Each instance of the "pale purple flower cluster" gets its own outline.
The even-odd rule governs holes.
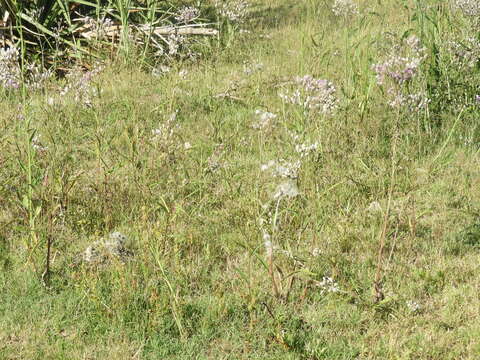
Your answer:
[[[247,14],[249,5],[247,1],[241,0],[229,0],[225,1],[217,0],[215,5],[220,16],[227,19],[232,22],[241,23],[245,18]]]
[[[187,24],[192,22],[200,16],[200,11],[198,8],[189,6],[191,7],[185,7],[178,11],[177,15],[175,16],[175,20],[180,23]]]
[[[413,79],[419,71],[420,65],[426,57],[425,52],[425,48],[421,47],[419,39],[415,36],[411,36],[404,43],[403,49],[395,46],[391,53],[383,63],[375,64],[372,67],[376,74],[377,83],[383,86],[387,78],[397,84],[401,85]],[[405,50],[406,54],[402,56],[402,50]]]
[[[18,49],[14,47],[11,47],[6,49],[0,49],[0,85],[5,89],[18,89],[22,82],[22,72],[19,59],[20,55]],[[38,89],[43,87],[45,83],[52,75],[51,71],[45,71],[41,68],[33,63],[29,64],[25,64],[24,80],[26,86],[33,89]]]
[[[171,34],[168,38],[167,42],[168,48],[168,53],[170,56],[174,56],[178,54],[181,46],[185,41],[185,40],[184,36],[173,34]]]
[[[348,18],[359,14],[358,6],[354,1],[350,0],[335,0],[332,6],[332,12],[333,12],[335,16],[340,17]]]
[[[37,151],[42,152],[48,150],[48,147],[42,145],[41,139],[40,135],[36,135],[32,138],[31,142],[32,148]]]
[[[332,114],[336,109],[338,105],[338,101],[336,97],[336,88],[330,81],[321,79],[316,79],[309,75],[295,78],[295,83],[298,87],[291,93],[281,93],[280,96],[284,102],[302,106],[304,109],[316,111],[325,114]]]
[[[388,104],[393,107],[407,109],[414,112],[426,108],[430,101],[424,92],[410,93],[406,84],[411,83],[419,75],[421,64],[426,59],[425,49],[421,44],[420,40],[413,35],[408,38],[399,46],[394,46],[387,58],[381,63],[372,65],[372,68],[376,74],[377,84],[386,88],[389,97]]]
[[[88,107],[93,107],[93,98],[99,95],[98,90],[94,83],[95,77],[103,70],[103,66],[97,66],[89,71],[84,72],[81,68],[77,68],[67,74],[67,85],[61,90],[60,94],[62,97],[67,95],[72,94],[75,101],[83,106]]]

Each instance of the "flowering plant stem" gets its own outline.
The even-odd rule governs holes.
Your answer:
[[[373,290],[375,303],[378,303],[384,299],[383,287],[382,283],[383,277],[383,270],[382,266],[384,253],[385,242],[388,226],[391,208],[392,198],[395,181],[396,169],[395,163],[396,163],[397,140],[398,136],[397,129],[398,120],[394,125],[394,130],[392,148],[391,166],[390,181],[388,195],[387,207],[384,214],[382,230],[380,234],[378,254],[377,255],[377,264]],[[399,113],[397,111],[397,121],[399,117]]]
[[[280,292],[279,287],[277,284],[277,282],[274,271],[273,251],[274,247],[273,244],[273,240],[275,240],[275,234],[277,219],[278,217],[279,205],[281,198],[280,196],[276,204],[275,212],[274,217],[272,223],[272,243],[270,251],[268,253],[268,260],[269,274],[271,278],[272,282],[272,286],[273,292],[275,297],[279,298],[280,296]]]

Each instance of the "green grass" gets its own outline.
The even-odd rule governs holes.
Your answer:
[[[102,90],[90,109],[68,100],[52,106],[46,100],[58,93],[55,84],[22,100],[18,94],[7,93],[0,102],[0,253],[0,359],[477,359],[479,355],[478,261],[480,245],[480,182],[477,120],[478,106],[432,103],[431,113],[399,114],[388,107],[370,65],[380,62],[389,46],[385,30],[400,36],[408,30],[417,34],[433,25],[419,23],[414,3],[386,1],[359,3],[363,16],[344,21],[331,15],[330,2],[257,0],[246,27],[252,33],[236,35],[195,64],[179,63],[164,77],[155,77],[138,68],[111,64],[93,81]],[[283,103],[278,94],[294,76],[309,74],[335,83],[340,106],[333,116],[306,115],[298,107]],[[134,261],[96,268],[70,266],[74,257],[93,241],[113,231],[121,231],[133,239]],[[298,158],[290,132],[298,133],[302,142],[319,142],[318,151],[303,159],[298,178],[299,196],[277,202],[270,199],[279,181],[259,168],[270,160]],[[281,297],[275,297],[259,219],[269,219],[268,211],[276,212],[278,228],[271,232],[273,244],[283,250],[274,252],[274,272]],[[450,13],[451,20],[438,19],[436,36],[443,40],[468,29],[457,13]],[[381,266],[383,300],[375,303],[373,291],[380,239],[386,220],[385,245]],[[252,128],[257,108],[276,113],[275,126],[262,131]],[[44,287],[40,278],[45,266],[46,237],[53,238],[50,286]],[[177,112],[173,134],[158,142],[151,133]],[[336,280],[340,291],[326,294],[316,285],[326,275]],[[261,69],[248,76],[244,72],[244,64],[264,64]],[[433,84],[432,64],[421,81]],[[450,78],[443,77],[435,85],[444,92]],[[448,96],[456,99],[466,95],[452,88]],[[46,150],[35,150],[35,134]],[[417,302],[420,308],[413,312],[406,303]],[[382,211],[367,210],[376,201]],[[433,40],[427,36],[424,40],[430,51]],[[185,78],[178,74],[183,69],[189,70]],[[216,96],[229,91],[231,97]]]

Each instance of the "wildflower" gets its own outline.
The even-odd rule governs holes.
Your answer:
[[[160,143],[165,146],[172,145],[172,139],[176,131],[180,126],[176,123],[177,111],[170,115],[168,119],[157,128],[152,130],[152,136],[153,134],[152,140]]]
[[[84,72],[79,68],[75,69],[68,74],[67,75],[68,84],[61,90],[60,95],[63,96],[73,93],[74,100],[79,103],[86,107],[91,107],[93,103],[93,98],[99,95],[97,87],[95,87],[93,83],[93,79],[103,70],[103,66],[97,65],[94,69],[90,71]]]
[[[420,66],[426,57],[425,50],[420,41],[414,34],[392,49],[389,54],[383,62],[375,64],[372,67],[376,75],[377,84],[386,88],[389,98],[388,103],[391,107],[407,109],[411,112],[417,112],[427,107],[430,101],[424,92],[421,91],[414,93],[409,92],[410,87],[404,85],[411,84],[420,72]]]
[[[261,165],[261,170],[264,171],[271,170],[273,177],[279,177],[293,179],[298,179],[298,171],[301,165],[301,161],[292,162],[288,162],[281,158],[278,162],[273,160],[272,160],[265,164]]]
[[[184,36],[181,35],[171,34],[166,41],[168,48],[168,55],[173,56],[178,55],[181,47],[183,43],[184,44],[186,40]]]
[[[246,16],[248,9],[248,2],[241,0],[230,0],[224,1],[218,0],[214,3],[220,16],[227,19],[231,22],[241,23]]]
[[[184,144],[184,148],[185,150],[189,150],[193,147],[192,146],[189,142],[185,142]]]
[[[256,114],[258,118],[257,121],[251,126],[255,129],[260,130],[264,129],[270,125],[275,118],[277,118],[277,115],[273,113],[266,111],[260,110],[260,109],[255,111],[255,115]]]
[[[20,87],[21,79],[21,70],[18,62],[19,56],[19,50],[15,47],[11,47],[6,49],[0,48],[0,84],[3,88],[8,89],[16,89]]]
[[[265,231],[263,231],[263,236],[264,244],[266,252],[267,257],[270,258],[273,256],[274,247],[271,241],[271,236]]]
[[[321,294],[328,293],[335,293],[340,291],[340,289],[337,282],[333,279],[329,277],[323,277],[321,281],[317,281],[315,285],[321,288]]]
[[[188,70],[184,69],[182,69],[178,74],[181,79],[186,79],[186,78],[188,74]]]
[[[199,9],[195,7],[185,7],[179,11],[175,17],[175,21],[176,20],[180,23],[187,24],[192,22],[199,17],[200,13]]]
[[[413,35],[404,42],[406,46],[405,52],[410,53],[403,56],[398,53],[402,50],[397,47],[392,49],[391,53],[383,63],[375,64],[372,67],[376,74],[377,84],[382,86],[387,78],[398,84],[403,84],[410,81],[418,74],[420,65],[426,57],[425,52],[425,48],[421,47],[419,39]]]
[[[480,42],[477,38],[473,37],[465,37],[458,41],[453,41],[449,42],[449,51],[452,56],[453,63],[457,67],[465,67],[471,69],[476,66],[480,59]]]
[[[391,107],[396,108],[404,108],[411,112],[417,112],[421,110],[426,108],[430,102],[430,100],[425,93],[421,92],[412,94],[407,94],[405,95],[397,91],[394,91],[392,88],[388,90],[388,93],[392,95],[392,99],[388,103]]]
[[[295,147],[296,152],[299,153],[299,154],[301,158],[306,157],[318,149],[318,142],[313,142],[315,143],[307,144],[309,143],[297,144]]]
[[[171,71],[171,68],[165,65],[161,65],[152,69],[152,75],[156,77],[159,77],[168,73]]]
[[[49,148],[47,147],[42,145],[42,144],[40,140],[40,135],[36,135],[32,138],[31,142],[33,149],[37,150],[35,151],[43,152],[47,150]]]
[[[330,81],[321,79],[316,79],[309,75],[306,75],[302,77],[295,77],[294,82],[298,87],[291,93],[281,93],[280,96],[284,102],[301,106],[305,109],[319,112],[325,114],[331,114],[336,110],[338,103],[336,96],[336,89]]]
[[[372,201],[374,202],[370,203],[366,210],[370,213],[373,214],[377,214],[382,212],[382,208],[379,202],[377,201]]]
[[[49,70],[44,70],[40,67],[34,64],[27,64],[26,68],[27,80],[27,86],[33,89],[39,89],[43,88],[45,84],[54,74]]]
[[[290,179],[285,181],[278,185],[273,196],[273,200],[278,200],[286,197],[287,198],[293,198],[299,195],[300,193],[297,186],[296,182]]]
[[[335,1],[332,6],[332,10],[335,16],[340,17],[348,18],[359,14],[359,12],[357,4],[351,0],[335,0]]]
[[[413,313],[417,313],[421,311],[422,308],[421,305],[414,301],[409,300],[407,301],[406,302],[407,308]]]
[[[5,48],[7,49],[0,48],[0,85],[5,89],[18,89],[22,82],[22,72],[19,60],[20,53],[16,47]],[[45,82],[52,76],[52,72],[48,70],[44,70],[40,67],[32,63],[26,63],[24,69],[24,84],[30,88],[35,89],[39,89],[43,87]]]

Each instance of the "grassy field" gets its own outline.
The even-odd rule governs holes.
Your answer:
[[[480,28],[466,10],[448,1],[359,1],[356,8],[328,1],[258,0],[251,3],[245,21],[202,48],[203,56],[195,61],[171,62],[169,71],[157,72],[130,59],[115,61],[97,72],[50,82],[42,91],[5,91],[0,100],[0,359],[480,359],[480,270],[480,122]],[[126,234],[133,255],[125,263],[114,257],[99,266],[75,260],[91,243],[115,231]],[[45,274],[48,239],[51,243],[50,274]]]

